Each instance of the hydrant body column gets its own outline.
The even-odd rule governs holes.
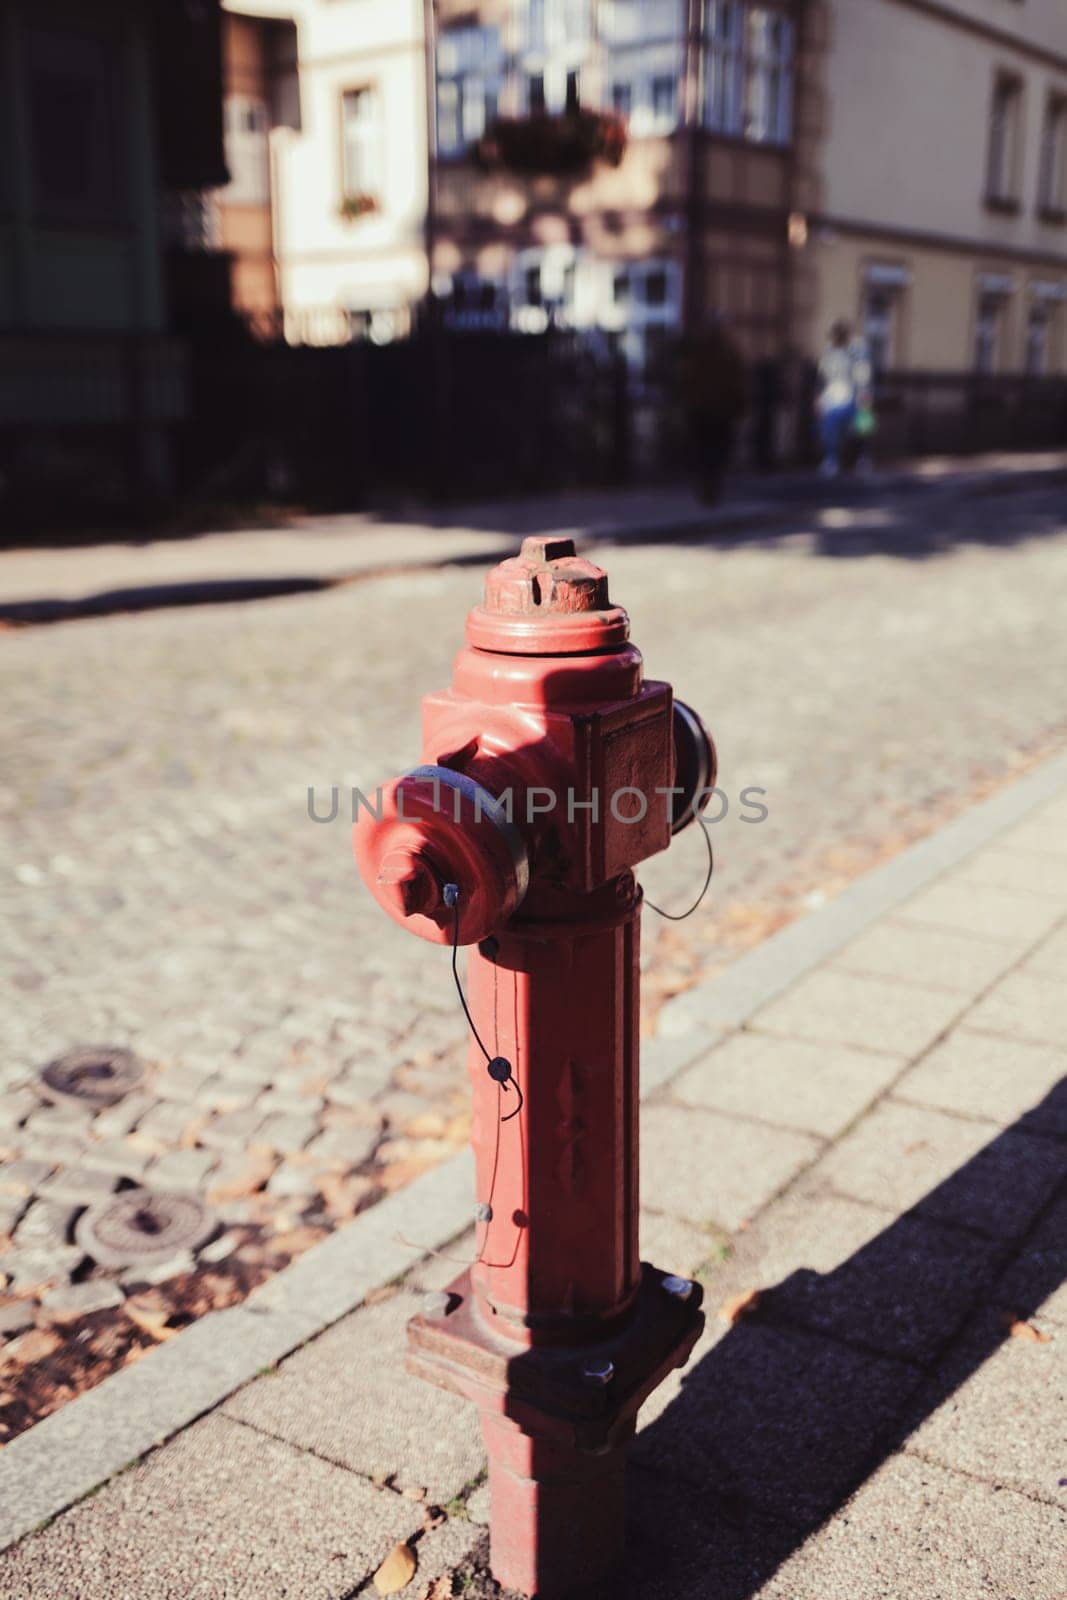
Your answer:
[[[639,1406],[671,1368],[685,1361],[703,1325],[699,1287],[640,1263],[638,1249],[638,1043],[640,894],[632,868],[661,849],[714,781],[713,752],[698,718],[674,704],[667,684],[645,682],[624,611],[610,603],[605,573],[575,556],[571,542],[535,539],[488,576],[485,605],[472,612],[450,689],[424,700],[424,765],[389,787],[379,814],[358,821],[354,845],[363,876],[383,906],[427,939],[472,945],[468,967],[476,1188],[477,1257],[443,1302],[409,1323],[410,1369],[472,1399],[479,1407],[490,1463],[492,1567],[498,1581],[527,1595],[562,1596],[607,1574],[623,1552],[624,1466]]]
[[[626,895],[619,905],[612,885],[605,907],[579,924],[515,919],[490,945],[491,953],[471,952],[467,984],[473,1013],[490,1049],[509,1060],[525,1101],[523,1115],[501,1122],[511,1108],[506,1095],[489,1077],[477,1046],[470,1058],[478,1196],[491,1196],[492,1218],[480,1228],[480,1258],[470,1273],[478,1302],[501,1334],[527,1344],[575,1343],[617,1321],[633,1303],[639,1280],[637,1225],[637,966],[638,906],[632,878],[618,880]]]
[[[543,1373],[564,1367],[569,1382],[598,1402],[609,1396],[614,1355],[601,1348],[631,1313],[639,1290],[637,1141],[638,900],[628,874],[609,890],[581,924],[515,921],[489,945],[492,953],[471,952],[468,985],[473,1015],[491,1047],[510,1060],[526,1101],[523,1115],[503,1124],[507,1097],[488,1076],[479,1050],[470,1055],[478,1195],[492,1195],[492,1217],[476,1230],[481,1250],[470,1275],[476,1306],[501,1341],[514,1342],[516,1377],[524,1357],[522,1347],[551,1350]],[[490,1467],[492,1565],[499,1582],[524,1594],[563,1594],[610,1571],[623,1546],[625,1510],[625,1465],[633,1424],[628,1419],[610,1444],[592,1451],[510,1420],[495,1398],[481,1413]]]

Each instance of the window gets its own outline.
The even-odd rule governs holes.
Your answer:
[[[877,377],[900,364],[900,328],[904,295],[911,280],[910,270],[905,264],[889,261],[873,261],[867,263],[864,270],[861,323],[863,338],[873,373]]]
[[[613,5],[604,0],[600,14],[601,26],[609,54],[609,76],[614,86],[611,103],[616,111],[627,118],[632,137],[669,134],[679,123],[679,84],[684,68],[686,10],[683,0],[616,0]]]
[[[599,26],[602,37],[611,45],[639,44],[643,45],[679,37],[685,30],[685,0],[601,0],[599,12]]]
[[[519,251],[513,258],[509,274],[509,318],[512,328],[522,333],[539,334],[554,325],[574,326],[580,313],[580,257],[572,245],[561,243]]]
[[[499,32],[494,28],[464,27],[445,30],[439,38],[437,52],[438,153],[444,157],[461,154],[480,139],[497,114],[503,70]]]
[[[383,179],[380,128],[380,106],[377,88],[369,86],[345,92],[342,97],[342,187],[344,200],[378,199]]]
[[[456,274],[451,281],[449,294],[444,297],[444,324],[454,330],[469,331],[500,330],[506,326],[507,318],[506,298],[496,282],[481,277],[474,270],[466,269]]]
[[[267,108],[263,101],[244,95],[233,95],[226,98],[224,109],[225,157],[230,180],[220,197],[228,204],[262,206],[270,202],[269,124]]]
[[[603,268],[611,275],[606,280],[602,275],[600,295],[596,314],[601,325],[617,335],[620,347],[632,371],[647,380],[654,378],[657,360],[668,346],[680,320],[681,273],[677,263],[660,258],[625,265],[615,264]]]
[[[1057,367],[1057,353],[1062,343],[1060,335],[1061,308],[1067,300],[1067,282],[1058,280],[1044,281],[1031,282],[1025,332],[1024,365],[1027,374],[1033,376],[1045,375]]]
[[[996,372],[1001,364],[1001,349],[1008,290],[997,283],[979,288],[975,324],[974,369],[977,374],[990,375]]]
[[[578,69],[572,69],[567,72],[566,83],[565,112],[574,113],[578,111],[580,103],[580,74]]]
[[[1021,162],[1022,85],[1020,79],[1000,73],[994,83],[990,114],[986,204],[1013,208],[1016,204],[1018,174]]]
[[[661,268],[655,268],[647,272],[644,283],[644,300],[647,307],[660,307],[666,305],[668,300],[668,279],[666,270]]]
[[[557,114],[577,110],[579,103],[581,70],[589,60],[593,45],[592,0],[514,0],[508,33],[509,52],[521,90],[518,102],[530,115]]]
[[[775,6],[751,4],[748,0],[710,0],[707,13],[707,50],[705,123],[712,130],[760,143],[787,144],[791,137],[793,58],[793,25],[791,19]]]
[[[1024,361],[1025,372],[1030,376],[1041,376],[1046,372],[1048,360],[1049,328],[1050,320],[1049,309],[1044,303],[1037,301],[1030,306],[1027,322]]]
[[[27,102],[33,215],[38,221],[87,226],[121,224],[127,216],[125,146],[122,134],[122,53],[117,40],[72,27],[70,32],[26,21],[25,29]]]
[[[539,54],[551,53],[563,46],[587,41],[592,36],[592,0],[514,0],[514,19],[513,36],[521,52]]]
[[[1062,220],[1067,210],[1067,97],[1050,95],[1046,104],[1042,135],[1039,175],[1038,196],[1039,211],[1052,219]]]
[[[888,289],[871,287],[867,291],[864,307],[863,330],[873,372],[879,376],[890,369],[894,360],[896,312],[895,296]]]
[[[533,51],[544,51],[546,47],[546,0],[527,0],[527,18],[526,49]]]
[[[591,39],[593,30],[592,23],[593,0],[562,0],[562,5],[557,1],[557,13],[556,28],[569,44]]]
[[[628,119],[631,115],[633,100],[632,84],[623,82],[616,82],[612,84],[611,99],[612,108],[617,115]]]
[[[677,81],[673,75],[663,75],[652,78],[651,85],[652,117],[656,130],[666,130],[675,126],[677,119]]]

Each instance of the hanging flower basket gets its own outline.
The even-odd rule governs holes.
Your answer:
[[[614,114],[582,108],[558,115],[536,115],[526,118],[501,117],[496,119],[476,146],[476,159],[485,170],[504,170],[523,175],[575,176],[585,172],[597,162],[618,167],[625,151],[627,135],[624,119]]]
[[[377,197],[371,194],[363,193],[345,196],[340,205],[340,216],[347,220],[354,220],[378,212],[379,204]]]

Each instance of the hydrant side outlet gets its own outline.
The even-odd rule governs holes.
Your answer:
[[[467,944],[477,1221],[477,1258],[440,1298],[409,1323],[409,1368],[477,1404],[490,1462],[492,1568],[499,1582],[528,1595],[557,1596],[607,1575],[622,1554],[624,1465],[640,1405],[672,1369],[686,1360],[703,1326],[700,1287],[640,1263],[638,1245],[638,1053],[640,892],[632,872],[699,812],[715,779],[714,750],[698,716],[674,702],[669,685],[646,681],[624,610],[611,602],[606,572],[576,555],[570,540],[537,538],[488,574],[485,603],[472,611],[449,689],[424,698],[422,765],[386,786],[376,815],[361,814],[353,833],[360,873],[384,910],[425,939]]]

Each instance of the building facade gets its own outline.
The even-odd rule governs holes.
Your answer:
[[[1067,372],[1067,7],[1055,0],[814,0],[807,17],[811,78],[800,127],[794,208],[806,218],[804,301],[795,318],[805,348],[812,351],[832,318],[845,315],[865,330],[877,369],[886,372],[1055,375]]]
[[[192,9],[172,0],[92,0],[76,7],[59,0],[0,0],[0,507],[38,508],[63,490],[93,490],[100,504],[120,501],[132,482],[148,493],[165,493],[171,480],[173,434],[189,411],[181,341],[174,338],[175,262],[181,251],[172,242],[168,221],[184,195],[224,181],[218,0]]]
[[[547,0],[472,8],[458,0],[438,0],[436,33],[437,135],[434,169],[433,271],[435,288],[463,309],[503,295],[513,326],[536,326],[548,317],[579,327],[596,327],[616,337],[637,377],[653,369],[665,339],[718,318],[727,320],[750,360],[774,358],[787,342],[785,289],[797,21],[794,4],[749,4],[742,0]],[[605,148],[612,154],[582,171],[529,173],[493,152],[492,123],[537,115],[576,122],[583,117],[603,119]]]
[[[225,0],[229,26],[226,35],[226,147],[232,182],[217,195],[219,240],[233,253],[239,308],[254,316],[269,312],[273,296],[281,309],[289,342],[328,345],[364,335],[384,341],[403,336],[410,328],[411,308],[425,295],[428,160],[425,23],[421,0]]]
[[[227,150],[232,182],[219,196],[219,239],[233,252],[239,300],[246,312],[280,305],[291,342],[402,338],[428,291],[450,330],[572,328],[623,353],[635,394],[654,385],[678,339],[725,327],[776,410],[778,447],[795,448],[804,381],[833,321],[845,317],[865,334],[878,375],[969,378],[1067,373],[1067,13],[1061,0],[425,0],[275,0],[226,0],[231,26],[227,36]]]

